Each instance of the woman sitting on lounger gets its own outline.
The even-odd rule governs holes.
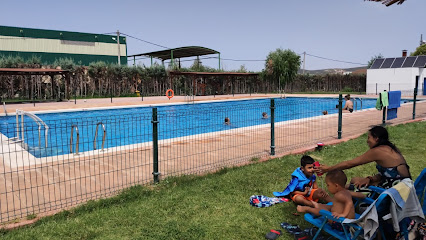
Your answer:
[[[389,136],[387,131],[384,127],[376,126],[369,130],[368,134],[367,143],[370,149],[362,155],[351,160],[342,162],[333,166],[322,165],[317,168],[316,172],[327,172],[338,169],[341,170],[347,169],[372,162],[376,162],[376,167],[379,173],[372,176],[362,177],[355,177],[351,179],[351,184],[352,184],[359,188],[371,185],[376,185],[385,188],[389,188],[395,185],[403,179],[406,178],[411,178],[408,164],[399,150],[394,144],[389,141]]]

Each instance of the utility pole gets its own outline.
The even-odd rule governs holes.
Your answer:
[[[305,62],[306,56],[306,52],[303,52],[304,56],[303,61],[303,74],[305,74]]]
[[[118,29],[117,31],[117,39],[118,53],[118,65],[121,65],[120,54],[121,56],[120,51],[120,44],[119,39],[120,33]]]

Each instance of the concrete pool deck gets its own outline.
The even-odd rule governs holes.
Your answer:
[[[113,98],[111,104],[111,98],[77,99],[76,101],[72,99],[59,102],[31,103],[31,102],[20,104],[7,104],[4,106],[0,107],[0,116],[5,116],[5,109],[8,114],[16,112],[16,109],[27,111],[44,111],[64,109],[87,109],[94,108],[117,107],[130,106],[134,107],[139,106],[147,106],[157,104],[178,104],[187,103],[193,99],[189,100],[189,97],[181,96],[176,96],[169,100],[166,96],[156,96],[152,97],[144,97],[142,102],[142,97],[131,97]],[[282,97],[280,96],[293,97],[338,97],[338,94],[258,94],[236,94],[234,95],[200,96],[194,96],[194,102],[207,101],[233,100],[263,98]],[[378,95],[367,95],[351,94],[351,98],[369,98],[376,99]],[[426,96],[418,96],[417,99],[426,99]],[[412,99],[412,96],[407,98]]]
[[[16,109],[27,111],[40,111],[66,109],[84,109],[95,108],[133,106],[133,107],[140,106],[147,106],[155,104],[163,104],[184,103],[188,102],[189,97],[180,96],[176,96],[169,100],[166,96],[157,96],[153,97],[144,97],[142,102],[142,97],[133,97],[113,98],[112,103],[110,98],[97,98],[84,100],[80,98],[76,100],[72,99],[60,102],[35,103],[35,105],[29,102],[22,104],[7,104],[3,107],[0,107],[0,116],[5,116],[5,108],[8,114],[16,112]],[[286,96],[287,97],[338,97],[338,94],[287,94],[283,95],[277,94],[235,94],[235,96],[231,95],[203,96],[198,96],[194,97],[194,102],[218,100],[234,100],[256,98],[266,98]],[[350,97],[377,98],[375,95],[358,95],[354,94]]]
[[[43,158],[38,162],[27,165],[18,163],[30,157],[20,150],[16,155],[10,151],[0,153],[0,187],[0,206],[1,222],[12,221],[37,212],[37,218],[72,207],[89,200],[110,196],[124,188],[137,184],[152,182],[153,163],[152,145],[146,144],[137,144],[132,148],[116,148],[96,154],[67,155],[51,159]],[[197,174],[218,169],[222,167],[248,164],[255,159],[265,160],[293,153],[299,153],[313,149],[318,141],[328,144],[333,144],[354,138],[364,133],[373,125],[381,124],[382,112],[372,109],[343,114],[343,139],[337,139],[337,115],[333,114],[301,120],[277,123],[275,129],[276,156],[270,156],[270,128],[266,126],[252,128],[236,129],[184,138],[163,140],[159,142],[159,167],[160,177],[184,174]],[[37,103],[35,107],[31,104],[13,104],[5,106],[8,113],[21,109],[27,111],[43,111],[63,109],[77,109],[97,107],[151,105],[171,102],[175,103],[184,102],[184,97],[175,97],[171,100],[161,96],[145,98],[143,103],[140,98],[114,98],[112,105],[109,99],[76,100],[78,102]],[[391,125],[411,121],[413,103],[402,104],[398,112],[398,118],[387,122]],[[251,97],[247,95],[239,95],[196,97],[195,101],[243,99]],[[420,120],[426,118],[426,101],[417,103],[416,116]],[[330,95],[286,94],[286,96],[307,97],[336,97],[337,94]],[[279,97],[280,95],[253,94],[251,98]],[[351,95],[351,97],[373,97],[375,96]],[[12,159],[16,164],[8,164],[7,159]],[[21,221],[21,224],[30,222]]]

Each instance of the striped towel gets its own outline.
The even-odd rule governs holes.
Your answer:
[[[290,200],[286,198],[266,197],[268,196],[258,195],[252,195],[250,198],[250,205],[251,205],[258,208],[269,207],[278,203],[284,202],[288,202]]]

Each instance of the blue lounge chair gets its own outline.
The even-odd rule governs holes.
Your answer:
[[[359,225],[355,223],[344,223],[346,218],[341,217],[339,218],[334,218],[330,212],[326,210],[320,210],[321,216],[316,216],[307,212],[304,216],[305,220],[319,228],[316,234],[313,239],[313,240],[317,239],[322,231],[326,232],[336,238],[342,240],[353,240],[358,238],[363,232],[363,228]],[[330,221],[334,221],[342,224],[343,230],[344,231],[340,231],[332,228],[330,224],[327,223]],[[370,204],[374,203],[374,199],[366,198],[361,201]],[[356,220],[361,216],[358,214],[356,214]]]
[[[417,195],[422,206],[422,209],[425,216],[426,214],[426,197],[425,193],[426,189],[426,168],[423,169],[423,170],[415,181],[414,186],[416,190],[416,195]]]
[[[422,207],[423,213],[426,216],[426,199],[425,195],[426,187],[426,167],[420,174],[414,183],[414,187],[416,191],[416,194]],[[377,211],[379,216],[379,231],[382,232],[382,239],[386,239],[383,233],[385,232],[393,231],[392,229],[385,229],[387,224],[389,228],[389,224],[386,223],[382,218],[390,213],[389,205],[390,197],[386,198],[387,203],[382,205]],[[407,240],[409,239],[408,236],[409,231],[408,230],[410,219],[406,218],[401,221],[399,225],[400,225],[400,234]],[[385,189],[379,187],[371,186],[369,188],[374,191],[378,193],[382,196]],[[387,196],[383,196],[384,199]]]

